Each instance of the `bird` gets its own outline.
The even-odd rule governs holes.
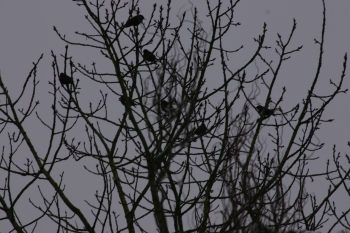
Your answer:
[[[122,95],[119,99],[121,103],[125,106],[126,106],[126,100],[124,96]],[[129,100],[130,106],[136,106],[137,105],[130,97]]]
[[[194,134],[195,134],[201,137],[202,136],[204,136],[207,132],[207,128],[203,122],[198,128],[194,130]]]
[[[136,15],[136,16],[129,18],[124,25],[123,28],[125,28],[133,26],[137,26],[142,23],[143,20],[145,19],[143,15]]]
[[[173,106],[167,101],[163,100],[160,102],[160,106],[163,111],[169,113],[172,111],[174,111],[174,110]]]
[[[65,74],[64,73],[60,73],[59,78],[59,80],[61,84],[62,85],[66,84],[65,85],[71,84],[73,83],[73,79]]]
[[[146,49],[143,50],[143,55],[142,55],[144,59],[145,60],[149,62],[156,63],[157,59],[155,55],[153,53]]]
[[[259,105],[257,106],[256,107],[257,111],[261,116],[263,113],[263,118],[266,119],[273,115],[274,115],[274,111],[276,110],[272,109],[264,108],[263,106]]]

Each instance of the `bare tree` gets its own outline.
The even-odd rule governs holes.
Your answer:
[[[243,45],[239,45],[234,49],[224,41],[241,24],[233,17],[239,1],[206,1],[208,29],[200,20],[196,6],[182,14],[177,14],[177,23],[172,22],[173,11],[170,0],[166,6],[155,6],[151,15],[143,15],[136,0],[128,4],[112,0],[91,2],[80,0],[75,3],[86,10],[86,18],[95,32],[76,32],[88,42],[73,42],[54,27],[55,32],[67,44],[64,54],[58,56],[52,51],[53,79],[49,82],[52,109],[40,108],[35,94],[39,83],[36,72],[41,56],[29,74],[18,97],[14,97],[0,78],[1,96],[1,137],[7,136],[8,143],[3,145],[0,164],[2,181],[0,200],[2,222],[11,224],[13,231],[32,232],[44,222],[51,221],[57,232],[292,232],[319,230],[330,217],[349,230],[348,212],[339,213],[331,199],[333,194],[342,187],[350,194],[349,182],[350,164],[340,165],[341,157],[334,147],[333,169],[328,162],[324,172],[315,174],[308,169],[316,160],[324,144],[318,140],[316,133],[323,123],[333,121],[323,118],[323,113],[336,96],[347,91],[342,88],[348,56],[344,55],[343,70],[337,81],[332,81],[327,95],[318,95],[316,89],[324,55],[326,8],[323,0],[323,21],[320,37],[314,41],[319,48],[318,64],[313,81],[302,102],[289,109],[283,108],[286,86],[277,100],[272,97],[282,64],[303,48],[289,46],[297,25],[295,20],[287,37],[278,34],[276,48],[266,46],[267,25],[263,24],[262,31],[255,37],[256,46],[255,51],[244,65],[234,71],[230,62],[240,52],[244,52]],[[70,53],[69,46],[89,47],[101,53],[113,67],[112,71],[100,70],[97,62],[89,66],[80,64]],[[70,197],[65,187],[69,180],[64,174],[66,164],[74,164],[77,173],[94,178],[91,182],[87,177],[74,185],[78,186],[83,182],[94,184],[91,193],[82,191],[79,195],[85,202],[80,202]],[[315,178],[329,182],[328,194],[320,200],[307,191],[305,184]],[[26,125],[28,119],[36,119],[46,130],[42,136],[49,143],[45,147],[31,138]],[[19,203],[28,201],[33,214],[25,222]],[[82,94],[87,83],[92,83],[101,96]],[[217,74],[215,87],[208,85],[208,76],[213,70]],[[278,54],[278,60],[270,61],[265,52],[272,49]],[[129,18],[123,20],[118,17],[118,12],[129,9]]]

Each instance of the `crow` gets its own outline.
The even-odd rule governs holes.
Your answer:
[[[259,105],[257,107],[256,105],[257,112],[261,115],[262,115],[264,119],[270,118],[269,117],[274,115],[274,111],[276,110],[272,109],[264,108],[263,106]]]
[[[161,108],[164,112],[170,113],[170,112],[174,111],[174,108],[173,107],[168,101],[162,100],[160,104]]]
[[[145,19],[143,15],[136,15],[136,16],[129,18],[125,24],[124,24],[123,28],[125,28],[133,26],[137,26],[142,23],[143,20]]]
[[[121,103],[125,106],[126,106],[126,100],[124,96],[121,96],[119,99]],[[130,97],[129,100],[130,106],[136,106],[137,105]]]
[[[71,84],[73,83],[73,79],[65,74],[64,73],[60,73],[59,78],[59,80],[61,84],[62,85],[66,84],[65,85]]]
[[[156,63],[157,59],[155,55],[153,53],[146,49],[143,50],[143,55],[142,55],[144,59],[145,60],[152,63]]]
[[[202,136],[204,136],[207,132],[207,128],[203,122],[196,130],[195,128],[194,134],[195,134],[201,137]]]

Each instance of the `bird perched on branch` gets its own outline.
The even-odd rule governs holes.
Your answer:
[[[203,122],[198,128],[194,130],[194,134],[195,134],[201,137],[202,136],[204,136],[207,132],[207,128]]]
[[[73,82],[73,78],[70,77],[63,73],[60,73],[59,78],[59,82],[60,80],[61,85],[65,85],[72,84]]]
[[[155,55],[153,53],[146,49],[143,50],[143,55],[142,55],[145,61],[146,60],[147,62],[156,63],[157,59]]]
[[[269,118],[269,117],[274,115],[274,113],[275,109],[270,109],[262,107],[264,106],[259,105],[257,107],[256,105],[257,112],[265,119]]]
[[[172,105],[172,104],[167,101],[163,100],[160,102],[160,106],[163,111],[167,113],[170,113],[174,111],[175,110]]]
[[[125,28],[133,26],[137,26],[142,23],[143,20],[145,19],[143,15],[136,15],[136,16],[129,18],[125,24],[124,24],[123,28]]]
[[[121,103],[125,106],[126,106],[126,98],[122,95],[119,99]],[[137,105],[130,97],[129,100],[130,106],[136,106]]]

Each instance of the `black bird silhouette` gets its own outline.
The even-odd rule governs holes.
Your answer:
[[[126,106],[126,100],[124,96],[121,96],[119,99],[121,103],[125,106]],[[130,106],[136,106],[137,105],[130,97],[129,100]]]
[[[259,114],[263,116],[264,119],[266,119],[273,115],[274,115],[274,111],[276,110],[272,109],[264,108],[263,106],[259,105],[257,106],[256,107],[256,108]]]
[[[59,78],[59,82],[60,80],[61,85],[65,85],[63,84],[67,85],[73,83],[73,79],[65,74],[64,73],[60,73]]]
[[[196,130],[195,128],[194,134],[195,134],[201,137],[202,136],[204,136],[207,132],[207,128],[203,122]]]
[[[123,28],[125,28],[133,26],[137,26],[142,23],[143,20],[145,19],[143,15],[137,15],[133,17],[127,20],[128,21],[124,24]]]
[[[143,55],[142,55],[144,59],[145,60],[149,62],[156,63],[157,59],[155,55],[153,53],[146,49],[143,50]]]
[[[170,113],[170,112],[174,111],[174,108],[173,107],[168,101],[162,100],[160,104],[161,108],[164,112]]]

